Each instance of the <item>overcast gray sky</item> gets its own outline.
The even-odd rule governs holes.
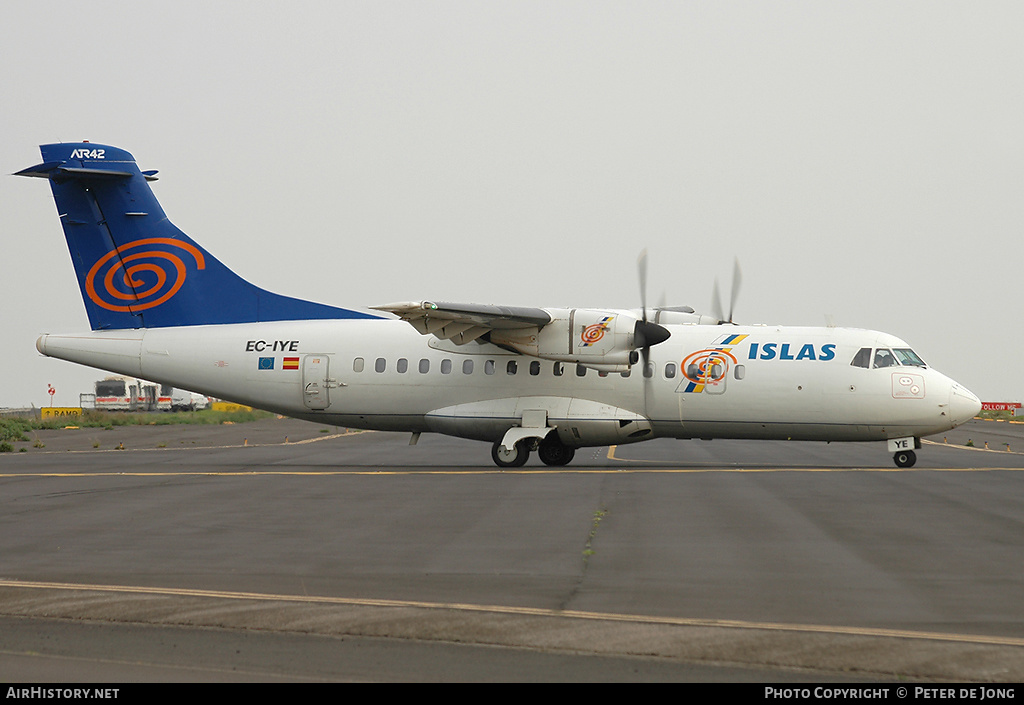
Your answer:
[[[154,188],[171,220],[241,275],[272,291],[350,307],[423,299],[515,305],[636,307],[639,303],[635,258],[643,247],[650,249],[650,299],[708,310],[715,276],[727,292],[734,255],[745,271],[736,316],[740,323],[849,326],[884,330],[906,339],[928,362],[989,400],[1024,400],[1021,323],[1024,190],[1024,3],[1014,2],[399,2],[177,2],[6,3],[0,11],[0,166],[6,175],[40,161],[39,143],[86,140],[127,148],[145,169],[161,170]],[[102,373],[36,354],[37,334],[89,329],[48,185],[40,180],[0,176],[2,328],[0,406],[47,405],[47,383],[57,388],[56,405],[73,405]]]

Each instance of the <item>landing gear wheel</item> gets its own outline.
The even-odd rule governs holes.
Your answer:
[[[493,462],[499,467],[505,468],[520,467],[525,464],[529,456],[529,450],[524,440],[516,443],[512,451],[508,451],[500,441],[493,445],[491,453]]]
[[[573,459],[576,449],[565,445],[556,437],[550,437],[541,442],[538,449],[538,456],[543,463],[549,466],[563,466],[568,464]]]
[[[894,461],[897,467],[904,468],[908,468],[914,466],[916,462],[916,454],[912,451],[901,451],[894,454]]]

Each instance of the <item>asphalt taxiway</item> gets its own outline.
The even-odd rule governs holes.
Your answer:
[[[1017,683],[1024,677],[1024,485],[1024,425],[977,421],[926,442],[913,469],[897,470],[882,444],[666,441],[580,451],[568,468],[549,469],[535,460],[515,471],[493,468],[485,444],[427,435],[414,447],[400,434],[358,433],[286,419],[218,427],[176,426],[39,432],[18,452],[0,455],[0,674],[11,681],[238,680],[809,680],[913,678]]]

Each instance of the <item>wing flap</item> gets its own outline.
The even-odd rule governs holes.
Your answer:
[[[553,320],[552,315],[543,309],[535,308],[422,301],[418,302],[402,302],[370,307],[375,310],[390,312],[408,322],[421,334],[430,335],[462,345],[473,341],[495,330],[538,330]]]

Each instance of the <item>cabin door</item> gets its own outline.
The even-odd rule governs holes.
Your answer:
[[[326,409],[330,405],[329,392],[330,383],[329,372],[329,357],[325,355],[307,355],[303,358],[302,369],[302,377],[304,404],[307,408],[315,410]]]

